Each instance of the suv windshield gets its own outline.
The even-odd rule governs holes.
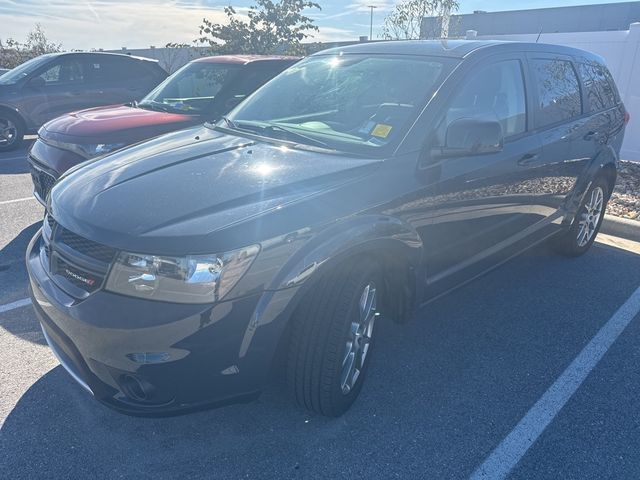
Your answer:
[[[8,85],[16,83],[31,73],[50,60],[51,55],[43,55],[27,61],[0,76],[0,84]]]
[[[195,62],[186,65],[164,81],[139,102],[138,106],[166,111],[195,114],[211,111],[213,107],[214,98],[223,87],[235,74],[241,67],[240,65],[202,62]]]
[[[401,140],[405,132],[451,67],[449,61],[430,57],[403,55],[386,56],[357,54],[336,56],[313,56],[293,66],[260,89],[230,114],[218,127],[252,132],[262,136],[282,139],[315,146],[322,145],[334,149],[356,154],[380,154],[387,151]]]

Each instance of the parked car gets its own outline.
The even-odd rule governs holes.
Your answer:
[[[9,71],[9,69],[0,68],[0,76]]]
[[[163,80],[167,77],[167,73],[161,68],[156,60],[120,54],[98,53],[54,53],[40,56],[30,60],[6,73],[0,77],[0,151],[12,150],[19,146],[25,134],[34,134],[40,126],[51,119],[72,111],[96,106],[118,104],[140,99]]]
[[[88,159],[161,134],[214,120],[230,110],[249,94],[279,73],[299,60],[299,57],[270,56],[217,56],[200,58],[189,63],[168,78],[139,102],[129,104],[95,108],[64,115],[45,124],[38,132],[38,137],[28,155],[34,186],[34,195],[43,204],[50,189],[60,175],[73,166]]]
[[[170,413],[255,397],[272,373],[285,375],[293,395],[303,407],[334,417],[348,409],[360,392],[375,346],[378,322],[407,320],[416,308],[547,238],[561,253],[582,255],[594,241],[616,178],[616,164],[628,116],[602,58],[580,50],[541,44],[451,41],[443,42],[416,41],[361,44],[314,54],[273,79],[217,123],[171,133],[73,168],[51,190],[43,229],[31,240],[27,257],[33,303],[49,345],[72,376],[99,400],[124,413],[146,414]],[[416,381],[428,374],[427,366],[415,372]]]
[[[237,105],[248,95],[288,67],[299,61],[300,57],[249,55],[219,55],[195,59],[173,74],[140,101],[128,104],[94,108],[64,115],[48,122],[38,132],[38,138],[31,148],[28,156],[35,196],[43,205],[51,188],[61,174],[71,167],[86,160],[165,133],[214,120]]]

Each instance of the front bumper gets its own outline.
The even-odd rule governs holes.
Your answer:
[[[154,415],[180,413],[208,406],[253,399],[264,385],[268,375],[278,336],[270,334],[247,349],[247,333],[255,337],[256,309],[263,295],[259,294],[211,305],[185,305],[137,299],[99,290],[80,300],[73,298],[58,287],[48,275],[40,259],[41,232],[37,232],[26,251],[32,301],[47,341],[61,363],[74,379],[101,402],[124,413],[139,415]]]

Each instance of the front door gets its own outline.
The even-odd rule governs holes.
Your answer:
[[[34,77],[39,77],[37,82],[32,79],[23,87],[25,96],[29,96],[29,106],[30,116],[36,125],[41,125],[52,119],[67,113],[84,108],[88,101],[85,92],[85,66],[83,61],[73,56],[64,56],[47,65],[42,71],[36,73]]]
[[[419,199],[404,214],[407,221],[411,222],[421,236],[424,247],[428,294],[435,295],[482,271],[511,245],[525,239],[544,215],[526,208],[527,186],[530,180],[521,165],[541,155],[540,141],[529,133],[524,59],[518,54],[498,56],[474,69],[455,86],[436,123],[435,133],[427,142],[429,153],[446,147],[448,129],[460,119],[499,122],[504,140],[503,149],[492,153],[469,154],[439,158],[430,153],[420,162],[416,175],[423,186]]]

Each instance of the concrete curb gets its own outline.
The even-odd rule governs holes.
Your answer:
[[[611,215],[606,215],[602,223],[600,231],[606,234],[638,242],[640,242],[640,221],[627,219],[613,216]]]

